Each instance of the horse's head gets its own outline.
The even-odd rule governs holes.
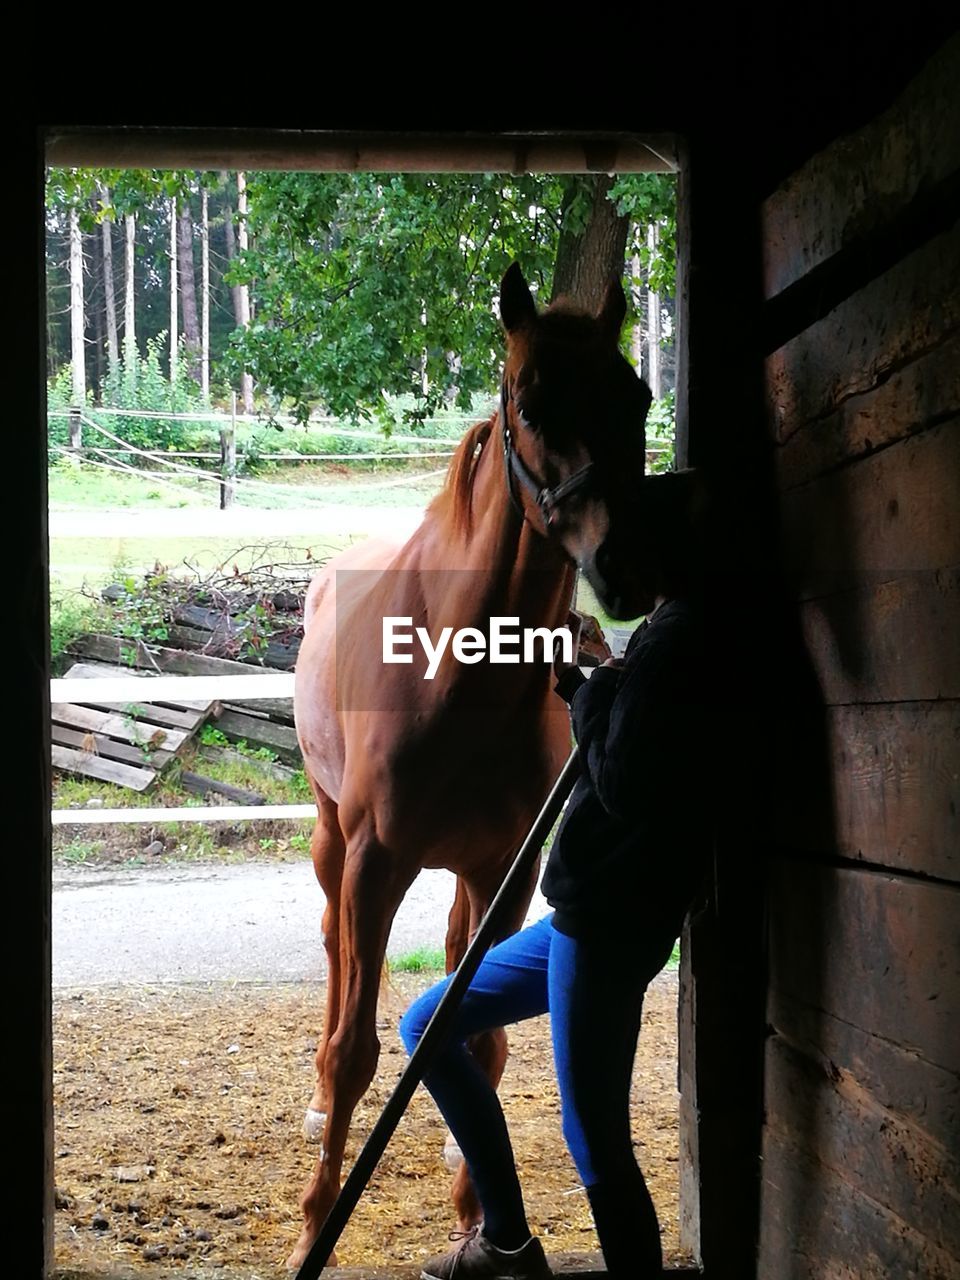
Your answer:
[[[644,474],[644,425],[652,394],[619,350],[619,337],[627,307],[620,281],[613,282],[597,315],[587,315],[560,302],[539,313],[518,265],[512,265],[501,284],[500,313],[508,339],[500,411],[507,482],[512,499],[527,521],[546,536],[556,538],[585,574],[605,609],[615,617],[630,619],[651,605],[631,565],[630,513],[637,500]]]

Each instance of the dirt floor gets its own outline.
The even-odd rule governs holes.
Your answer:
[[[316,988],[244,986],[58,993],[54,1011],[56,1258],[58,1267],[98,1274],[134,1266],[149,1271],[255,1268],[261,1273],[280,1273],[299,1228],[298,1200],[316,1153],[299,1135],[303,1111],[312,1089],[314,1053],[323,992]],[[453,1222],[449,1196],[450,1176],[442,1161],[444,1130],[429,1098],[419,1090],[338,1248],[340,1264],[383,1266],[416,1261],[445,1247]],[[550,1254],[596,1250],[587,1202],[562,1140],[546,1019],[538,1019],[511,1030],[511,1055],[501,1088],[526,1193],[530,1220]],[[648,993],[637,1061],[633,1105],[634,1139],[662,1222],[666,1257],[677,1260],[678,1126],[676,1082],[677,973],[666,970]],[[405,1062],[395,1023],[411,998],[433,978],[395,973],[383,989],[380,1018],[383,1048],[377,1078],[356,1114],[348,1162],[368,1132]]]

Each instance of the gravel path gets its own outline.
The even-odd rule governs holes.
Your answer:
[[[379,507],[331,503],[304,509],[272,510],[235,506],[223,511],[214,508],[144,509],[50,510],[50,538],[79,537],[173,537],[204,536],[249,538],[253,529],[257,537],[323,534],[391,535],[406,539],[422,521],[424,506]]]
[[[309,862],[289,864],[255,864],[195,867],[55,871],[53,882],[53,985],[55,989],[137,984],[284,982],[315,981],[325,976],[325,959],[320,937],[323,897]],[[389,940],[388,955],[396,958],[421,947],[442,947],[448,911],[453,899],[454,877],[446,871],[423,870],[401,905]],[[536,919],[549,909],[537,892],[527,918]]]

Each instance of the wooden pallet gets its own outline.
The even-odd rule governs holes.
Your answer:
[[[103,635],[91,634],[75,639],[69,651],[87,663],[117,663],[122,649],[128,649],[137,666],[159,671],[165,674],[192,675],[245,675],[261,673],[266,669],[258,665],[211,656],[207,654],[158,646],[147,647],[142,641],[132,642]],[[216,726],[230,741],[244,741],[251,747],[266,747],[288,764],[298,768],[302,761],[293,721],[293,699],[245,700],[235,699],[224,702]],[[125,674],[138,673],[128,666],[123,668]]]
[[[152,786],[160,772],[182,749],[204,723],[220,709],[216,701],[178,701],[167,699],[163,703],[123,704],[86,701],[81,704],[54,703],[51,708],[52,724],[52,763],[55,768],[143,792]],[[93,662],[75,663],[65,674],[65,678],[81,680],[107,676],[139,675],[148,680],[150,675],[127,668]]]

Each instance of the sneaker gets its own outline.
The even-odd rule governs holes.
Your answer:
[[[421,1280],[551,1280],[552,1275],[539,1240],[532,1236],[519,1250],[509,1251],[499,1249],[484,1236],[480,1227],[476,1226],[464,1233],[451,1233],[450,1239],[461,1241],[452,1252],[434,1258],[425,1263],[421,1272]]]

